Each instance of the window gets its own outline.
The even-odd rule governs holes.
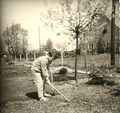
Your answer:
[[[89,50],[93,50],[94,45],[92,44],[88,44],[88,48]]]
[[[103,32],[102,33],[104,34],[108,31],[107,26],[106,24],[103,29]]]

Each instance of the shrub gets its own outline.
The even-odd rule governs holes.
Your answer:
[[[113,70],[113,68],[112,67],[108,67],[104,65],[99,67],[92,66],[88,69],[90,69],[89,80],[87,83],[87,84],[96,85],[115,85],[115,83],[111,76],[110,76]]]
[[[106,43],[101,39],[103,38],[99,38],[97,45],[97,53],[104,53],[105,51],[104,44]]]
[[[120,73],[120,66],[116,67],[117,74],[118,73]]]
[[[67,69],[63,67],[59,70],[59,74],[66,74],[67,73]]]

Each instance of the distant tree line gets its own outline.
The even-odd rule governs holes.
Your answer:
[[[2,39],[2,44],[3,46],[2,55],[7,55],[9,58],[9,60],[13,61],[18,57],[25,57],[25,56],[27,52],[28,45],[28,41],[27,38],[28,34],[27,30],[26,30],[22,28],[21,28],[20,24],[13,24],[12,26],[8,27],[2,32],[2,37],[1,35]]]

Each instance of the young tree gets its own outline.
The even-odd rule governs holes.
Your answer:
[[[27,34],[27,30],[21,28],[20,24],[13,24],[13,25],[9,27],[8,26],[4,32],[3,30],[2,37],[2,38],[9,54],[11,58],[12,61],[14,59],[15,60],[17,55],[21,53],[23,54],[23,51],[21,49],[25,48],[26,45],[22,43],[23,41],[23,39],[26,38]],[[27,40],[25,39],[26,41],[27,43]]]
[[[51,51],[53,48],[53,43],[49,37],[48,39],[45,46],[45,51]]]
[[[61,0],[60,5],[61,3],[61,6],[59,10],[53,11],[54,10],[49,11],[50,15],[52,15],[52,19],[53,17],[54,19],[52,26],[53,25],[56,23],[58,25],[64,25],[64,28],[67,28],[67,32],[75,39],[76,39],[76,48],[75,65],[75,75],[76,83],[78,82],[77,72],[77,61],[78,47],[78,42],[85,42],[89,40],[89,38],[87,38],[87,34],[90,32],[94,32],[96,26],[97,28],[98,26],[98,20],[104,15],[108,5],[109,1],[110,0],[100,0],[102,1],[96,0],[97,1],[91,0],[85,0],[87,1],[81,0]],[[57,23],[56,21],[57,19]],[[65,30],[64,32],[66,32]]]
[[[76,48],[75,65],[75,73],[76,85],[78,81],[77,76],[77,61],[78,47],[78,43],[79,41],[84,42],[90,40],[85,38],[87,38],[87,34],[91,29],[93,32],[93,28],[97,26],[98,26],[98,21],[101,17],[102,16],[105,14],[105,11],[109,2],[107,1],[109,0],[101,0],[103,1],[95,0],[97,1],[90,0],[86,2],[85,2],[78,0],[72,1],[74,0],[64,0],[64,2],[62,2],[64,16],[64,23],[67,23],[66,26],[70,32],[74,34],[74,38],[76,39]]]
[[[64,62],[64,55],[63,57],[64,51],[68,50],[67,49],[67,45],[66,42],[64,42],[60,43],[62,42],[58,43],[55,45],[55,49],[59,51],[60,51],[61,55],[61,62],[63,68]]]
[[[69,39],[64,34],[61,33],[61,34],[60,34],[57,36],[58,42],[56,41],[56,43],[54,44],[54,47],[57,51],[60,51],[61,54],[61,63],[63,68],[64,63],[64,53],[65,51],[70,51],[72,50],[75,49],[75,41],[73,39],[70,38]],[[62,39],[62,38],[64,38]],[[63,39],[65,39],[63,40]]]
[[[27,53],[28,45],[28,41],[26,37],[23,37],[21,41],[22,41],[21,46],[22,44],[22,51],[24,52],[22,52],[24,59]]]

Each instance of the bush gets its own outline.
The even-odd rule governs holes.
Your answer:
[[[62,67],[59,71],[59,74],[66,74],[67,73],[67,69],[63,67],[63,69]]]
[[[97,45],[97,53],[104,53],[105,51],[104,44],[106,43],[101,39],[103,38],[99,38]]]
[[[90,68],[89,81],[88,80],[87,84],[94,85],[111,85],[109,86],[115,85],[115,83],[111,76],[110,76],[113,70],[113,69],[114,68],[105,66],[97,67],[93,66],[91,67]]]
[[[117,74],[118,73],[120,73],[120,66],[116,67]]]

